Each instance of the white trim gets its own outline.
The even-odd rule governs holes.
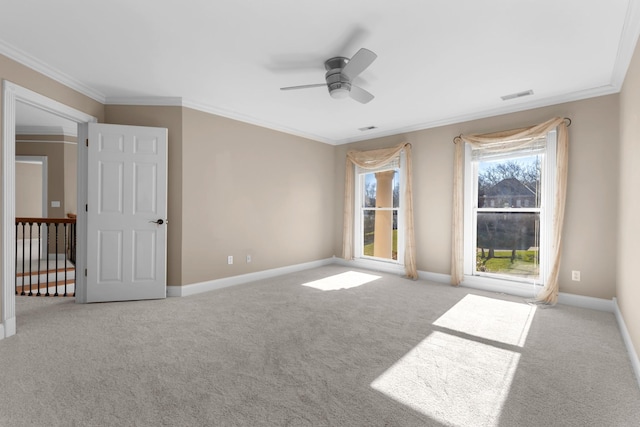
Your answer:
[[[77,135],[77,127],[73,128],[62,126],[16,126],[16,133],[26,135],[56,135],[76,137]]]
[[[124,105],[147,106],[183,106],[183,101],[181,97],[164,97],[159,96],[155,97],[107,97],[104,105]]]
[[[184,107],[232,119],[246,123],[304,138],[332,145],[338,145],[338,141],[296,129],[266,121],[258,118],[220,107],[213,106],[188,100],[183,100]],[[369,139],[374,137],[363,137],[362,139]]]
[[[56,144],[60,144],[77,145],[77,142],[69,141],[60,141],[40,140],[31,140],[19,139],[15,142],[24,143],[39,143]]]
[[[188,296],[232,286],[238,285],[279,276],[305,270],[333,264],[335,262],[333,258],[329,258],[323,260],[315,261],[294,265],[266,270],[208,281],[181,286],[167,286],[167,297],[181,297]]]
[[[466,274],[463,280],[459,286],[463,287],[498,293],[502,293],[531,299],[535,298],[542,289],[542,286],[523,283],[483,276],[468,276]]]
[[[359,258],[359,259],[347,260],[340,258],[335,258],[335,263],[347,267],[351,267],[383,272],[393,274],[402,275],[406,275],[406,271],[405,266],[394,262],[377,261],[377,260]]]
[[[487,108],[458,115],[407,126],[390,129],[378,132],[370,132],[362,136],[333,140],[330,144],[337,145],[341,145],[361,141],[402,134],[476,120],[549,106],[571,102],[608,95],[618,93],[621,89],[613,84],[609,84],[598,87],[574,92],[566,94],[538,99],[533,99],[528,102],[524,102],[516,104],[509,102],[509,106],[490,109]]]
[[[94,117],[6,80],[3,80],[3,107],[2,126],[3,132],[2,143],[3,204],[2,221],[0,225],[2,240],[2,253],[0,257],[0,268],[1,272],[0,292],[3,296],[0,322],[4,324],[4,336],[8,337],[16,333],[15,305],[15,253],[13,247],[15,243],[15,144],[16,103],[21,102],[63,118],[76,122],[94,122],[98,120]],[[77,260],[82,261],[85,253],[77,251]],[[78,229],[78,241],[83,236]]]
[[[640,359],[635,349],[621,312],[617,302],[617,298],[613,297],[613,303],[614,313],[622,336],[624,343],[629,355],[632,367],[639,385],[640,387]]]
[[[88,177],[88,147],[81,143],[77,145],[77,176],[86,178],[77,180],[77,195],[76,240],[76,254],[86,254],[81,257],[76,256],[76,271],[82,272],[76,276],[75,291],[75,299],[77,303],[87,303],[86,286],[86,280],[85,271],[87,262],[86,258],[87,250],[87,211],[81,208],[87,204],[88,192],[88,185],[86,177]],[[88,124],[83,123],[78,125],[78,141],[88,140]]]
[[[533,286],[520,283],[515,283],[508,281],[478,276],[473,276],[469,277],[465,276],[464,280],[459,286],[484,291],[500,293],[527,298],[532,298],[533,290]],[[608,312],[614,312],[614,304],[612,300],[566,293],[561,292],[559,295],[558,303],[565,305]],[[446,284],[450,284],[451,279],[451,275],[422,271],[418,271],[419,279]],[[535,286],[535,290],[536,294],[541,291],[542,286]]]
[[[101,103],[105,104],[105,95],[98,91],[86,85],[79,80],[49,65],[29,54],[9,44],[0,39],[0,53],[7,57],[44,75]]]
[[[180,97],[108,97],[105,102],[106,105],[125,105],[148,106],[180,106],[215,115],[228,118],[272,130],[332,145],[336,145],[336,141],[314,134],[302,131],[270,122],[234,111],[219,107],[184,99]]]
[[[1,278],[0,289],[2,296],[2,302],[0,323],[4,325],[4,337],[15,335],[15,289],[13,285],[15,281],[15,254],[12,246],[16,240],[15,229],[15,123],[16,101],[18,97],[16,87],[5,80],[3,84],[3,114],[2,163],[3,185],[3,208],[1,228],[2,244],[2,255],[0,259]]]
[[[614,309],[612,300],[610,300],[580,295],[560,292],[558,295],[558,303],[571,306],[613,313]]]
[[[618,44],[618,50],[611,77],[612,85],[619,90],[621,89],[630,63],[634,53],[640,31],[640,3],[637,1],[629,1],[622,31],[620,35],[620,40]]]
[[[5,320],[5,323],[0,323],[0,340],[7,338],[16,334],[16,318],[15,316],[13,317]]]

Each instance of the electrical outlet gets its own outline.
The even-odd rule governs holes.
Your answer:
[[[575,281],[580,281],[581,279],[580,271],[578,271],[574,270],[573,272],[572,270],[572,280]]]
[[[228,256],[228,257],[227,261],[229,265],[233,264],[233,256]]]
[[[251,255],[247,254],[246,257],[246,261],[247,263],[251,263],[252,259]]]

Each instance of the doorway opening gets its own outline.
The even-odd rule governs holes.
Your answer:
[[[14,335],[16,331],[15,298],[16,256],[15,251],[16,231],[15,227],[16,203],[16,111],[23,106],[32,107],[41,112],[48,113],[76,124],[91,122],[97,122],[96,118],[66,105],[8,81],[4,80],[3,85],[2,169],[3,179],[2,203],[3,209],[0,230],[2,238],[2,251],[0,259],[2,274],[0,278],[0,293],[2,297],[2,303],[0,309],[0,339]],[[82,227],[78,226],[78,241],[84,237]],[[84,261],[85,254],[78,250],[77,259]],[[76,179],[79,183],[78,177],[79,166],[76,172]]]

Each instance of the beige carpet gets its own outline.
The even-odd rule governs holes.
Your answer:
[[[78,305],[71,299],[17,297],[18,335],[0,341],[0,426],[636,426],[640,425],[640,393],[613,314],[563,306],[545,309],[528,306],[521,298],[478,292],[372,272],[357,273],[341,266],[330,266],[188,297],[155,301]]]

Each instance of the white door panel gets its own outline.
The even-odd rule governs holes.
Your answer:
[[[87,131],[88,136],[87,157],[87,208],[86,215],[87,237],[87,250],[85,292],[80,292],[84,297],[85,302],[112,301],[166,298],[166,241],[167,129],[89,123]]]

